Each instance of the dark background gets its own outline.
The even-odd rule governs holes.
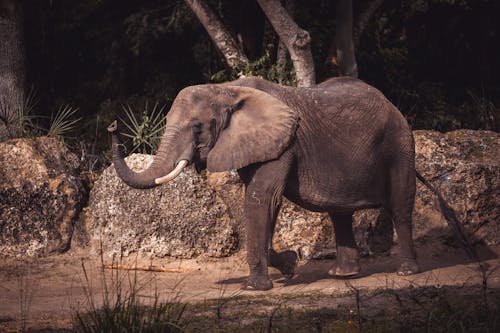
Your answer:
[[[160,102],[168,107],[180,89],[186,86],[231,78],[231,72],[225,69],[220,56],[201,24],[181,0],[41,0],[25,2],[24,13],[27,83],[35,89],[38,102],[34,113],[49,116],[58,106],[66,103],[79,108],[80,125],[74,136],[95,144],[93,150],[105,150],[109,145],[105,129],[110,120],[123,113],[121,105],[129,105],[140,114],[146,102]],[[400,1],[386,0],[371,19],[361,38],[356,54],[361,79],[380,89],[404,114],[413,128],[445,131],[461,128],[498,130],[498,107],[500,103],[500,1],[434,0]],[[318,83],[335,73],[325,62],[335,29],[335,2],[325,0],[297,1],[294,17],[297,23],[311,34]],[[278,39],[267,22],[263,29],[255,25],[255,32],[261,42],[252,60],[257,61],[255,73],[265,75],[274,65]],[[245,1],[208,1],[231,32],[238,31],[250,14],[253,19],[261,14],[239,8]],[[369,1],[354,1],[354,18],[366,7]]]

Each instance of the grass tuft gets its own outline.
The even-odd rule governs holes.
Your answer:
[[[137,273],[124,273],[116,270],[108,274],[104,270],[104,265],[101,266],[102,301],[99,303],[92,285],[90,277],[84,262],[82,260],[82,267],[84,279],[84,291],[86,298],[86,304],[83,311],[76,309],[73,313],[73,331],[84,333],[111,332],[128,332],[139,333],[160,332],[171,333],[184,331],[183,315],[187,305],[177,301],[161,302],[159,293],[155,290],[154,296],[141,296],[140,293],[145,287],[138,282]],[[150,285],[150,281],[144,285]]]
[[[78,108],[74,108],[67,104],[59,107],[56,113],[51,115],[50,121],[49,128],[47,132],[47,136],[60,139],[63,139],[66,134],[74,129],[76,124],[81,118],[74,119],[73,117],[78,110]]]
[[[9,99],[5,97],[0,97],[0,124],[3,128],[2,133],[0,133],[0,139],[9,139],[19,137],[24,137],[35,136],[39,133],[39,128],[36,123],[37,117],[32,114],[38,103],[36,89],[32,87],[26,95],[22,94],[16,97]]]

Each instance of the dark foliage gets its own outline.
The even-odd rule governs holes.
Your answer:
[[[143,109],[146,101],[169,105],[181,88],[190,85],[229,78],[231,74],[226,71],[220,57],[203,28],[182,0],[85,0],[42,0],[25,2],[25,27],[28,82],[37,88],[39,101],[37,114],[48,115],[61,104],[68,103],[79,108],[79,117],[83,118],[80,134],[89,142],[97,142],[97,151],[108,149],[104,127],[122,111],[121,105],[126,104],[139,111]],[[444,131],[456,128],[490,129],[498,130],[498,107],[500,103],[500,20],[500,2],[491,0],[386,0],[377,11],[365,30],[356,53],[361,78],[382,90],[401,110],[414,128],[430,128]],[[246,35],[245,51],[254,63],[245,71],[277,81],[276,62],[278,39],[251,0],[236,2],[225,0],[210,0],[209,4],[218,14],[231,32]],[[325,62],[335,29],[335,2],[323,0],[297,1],[293,15],[299,25],[310,32],[318,80],[327,78],[335,72]],[[355,1],[354,18],[364,11],[370,1]],[[293,71],[288,63],[286,77],[282,82],[293,83]],[[103,137],[95,141],[96,133]],[[256,28],[248,31],[249,24]]]

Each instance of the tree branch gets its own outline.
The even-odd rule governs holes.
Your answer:
[[[281,41],[285,44],[288,50],[296,72],[297,83],[299,87],[305,87],[315,85],[315,75],[314,64],[310,47],[311,38],[308,32],[300,28],[293,20],[287,12],[282,6],[279,0],[257,0],[262,9],[276,32],[279,36]]]
[[[277,52],[277,62],[276,60],[278,71],[278,81],[281,85],[283,82],[285,77],[285,73],[288,55],[288,51],[286,46],[280,37]],[[285,8],[291,17],[294,17],[295,9],[295,0],[285,0]]]
[[[191,270],[179,268],[172,268],[160,266],[155,266],[151,265],[147,266],[143,266],[119,264],[103,264],[103,268],[107,269],[124,270],[132,270],[153,271],[158,272],[179,273],[188,272]]]
[[[336,51],[337,63],[339,67],[339,74],[355,77],[358,77],[358,69],[355,54],[352,29],[353,23],[352,4],[352,0],[337,0],[336,15]]]
[[[236,41],[226,29],[215,13],[211,9],[203,0],[184,0],[185,2],[191,9],[205,29],[218,49],[223,55],[226,65],[232,69],[236,69],[243,64],[248,64],[248,59],[241,49]]]

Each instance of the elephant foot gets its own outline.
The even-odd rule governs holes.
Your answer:
[[[353,261],[351,262],[347,262],[340,264],[339,264],[335,267],[331,268],[328,272],[329,275],[339,277],[351,277],[359,274],[360,270],[360,267],[357,261]]]
[[[271,248],[269,255],[269,261],[271,266],[279,270],[283,275],[287,279],[291,279],[293,276],[297,265],[297,261],[298,257],[296,252],[289,250],[282,252],[278,253]]]
[[[415,259],[403,259],[403,260],[397,272],[397,274],[401,276],[405,276],[415,274],[419,272],[419,268],[417,263]]]
[[[273,288],[273,284],[271,280],[267,277],[249,277],[248,279],[243,285],[241,289],[244,290],[256,291],[259,290],[268,290]]]
[[[341,277],[349,277],[357,275],[360,271],[359,260],[359,253],[357,247],[339,246],[337,248],[337,261],[336,266],[329,270],[328,274],[332,276]]]

